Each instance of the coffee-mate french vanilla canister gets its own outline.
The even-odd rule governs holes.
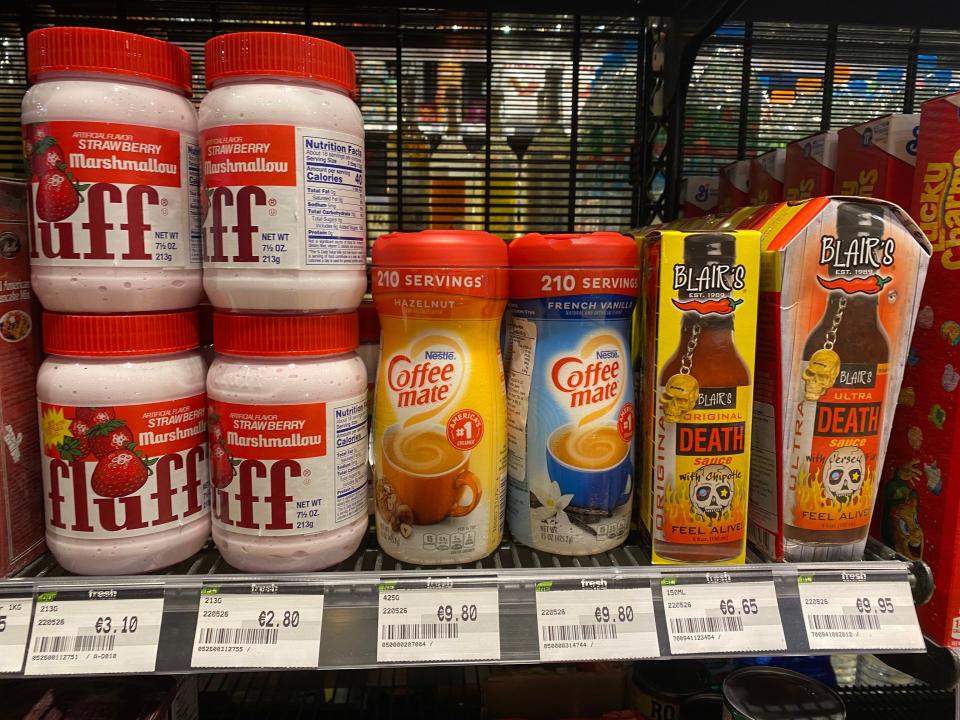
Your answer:
[[[639,288],[638,249],[634,240],[612,232],[577,235],[528,235],[515,239],[509,247],[512,354],[508,385],[509,525],[515,539],[538,549],[564,555],[590,555],[621,545],[628,533],[635,472],[633,453],[636,419],[628,328]]]
[[[499,344],[499,328],[508,295],[507,247],[499,237],[479,231],[430,230],[413,233],[396,233],[380,237],[373,246],[372,291],[382,330],[381,357],[376,383],[374,421],[374,469],[377,535],[382,548],[397,560],[426,565],[469,562],[486,556],[498,546],[503,532],[506,488],[506,399]]]

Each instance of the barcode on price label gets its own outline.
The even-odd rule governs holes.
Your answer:
[[[427,578],[420,580],[385,580],[379,584],[377,661],[382,662],[496,660],[500,659],[499,599],[497,587],[493,581],[484,579],[456,580],[449,578]]]
[[[573,580],[562,579],[537,583],[536,590],[540,658],[544,661],[569,661],[646,658],[659,656],[659,647],[653,608],[652,593],[647,580],[583,579]]]
[[[613,626],[575,625],[548,625],[543,627],[543,641],[548,642],[576,642],[606,640],[617,640],[617,628]]]
[[[775,586],[771,574],[719,572],[687,575],[668,576],[661,579],[661,592],[672,654],[723,654],[737,652],[763,652],[785,650],[786,645]]]
[[[676,634],[685,633],[707,633],[740,632],[744,630],[743,620],[739,617],[683,617],[670,619],[670,632]]]
[[[459,625],[433,623],[431,624],[390,624],[382,627],[381,640],[420,640],[459,639]]]
[[[14,592],[4,593],[0,592],[0,673],[15,673],[21,670],[27,646],[33,600],[31,596],[23,593],[22,588],[19,595]]]
[[[279,629],[275,628],[218,628],[208,627],[201,630],[199,644],[228,645],[238,645],[247,644],[251,645],[266,644],[272,645],[277,643],[279,638]]]
[[[323,587],[315,584],[283,583],[240,583],[220,584],[208,583],[200,591],[197,626],[191,666],[199,668],[309,668],[318,666],[324,602]]]
[[[79,636],[43,636],[35,638],[33,651],[37,653],[51,652],[51,653],[88,651],[114,650],[117,637],[112,635],[108,636],[83,635]]]
[[[88,590],[56,590],[40,591],[37,595],[25,670],[26,675],[48,675],[153,672],[156,666],[156,657],[163,612],[163,589],[159,587],[135,588],[98,588]]]
[[[891,573],[885,574],[833,570],[823,571],[810,571],[800,570],[798,576],[798,589],[810,650],[844,649],[868,651],[890,649],[922,649],[924,645],[915,610],[908,580],[905,574]]]

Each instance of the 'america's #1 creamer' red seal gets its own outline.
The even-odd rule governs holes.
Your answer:
[[[103,539],[151,535],[206,518],[209,505],[205,395],[199,394],[184,398],[143,404],[94,407],[80,407],[40,402],[40,424],[43,447],[42,473],[48,533],[72,538]]]
[[[365,394],[337,401],[285,405],[243,404],[209,400],[209,430],[214,523],[241,534],[269,536],[301,535],[338,529],[367,515],[367,419]]]
[[[52,121],[25,125],[23,131],[29,162],[33,219],[31,257],[34,266],[110,266],[200,269],[199,194],[199,153],[195,137],[174,130],[136,124],[88,121]]]

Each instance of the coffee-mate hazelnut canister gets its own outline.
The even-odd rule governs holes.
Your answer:
[[[463,563],[479,559],[494,551],[503,536],[506,487],[506,399],[499,344],[499,327],[508,295],[507,247],[500,238],[484,232],[433,230],[382,236],[373,245],[372,291],[382,330],[381,358],[376,382],[374,421],[374,468],[377,535],[382,548],[395,559],[417,564]]]
[[[628,533],[635,474],[633,451],[636,420],[628,328],[639,288],[638,250],[634,240],[615,233],[593,233],[580,235],[528,235],[515,239],[509,247],[512,354],[508,385],[509,525],[514,539],[539,549],[564,555],[590,555],[621,545]]]

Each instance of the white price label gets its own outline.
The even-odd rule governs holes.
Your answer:
[[[484,587],[457,585],[446,579],[418,582],[382,582],[379,587],[377,657],[379,662],[500,660],[499,605],[497,586]]]
[[[22,667],[29,633],[31,612],[33,601],[31,596],[0,595],[0,673],[15,673],[20,671]]]
[[[848,575],[860,580],[844,580],[840,572],[799,574],[798,589],[810,650],[846,649],[867,651],[893,649],[923,649],[924,645],[908,580],[867,581],[862,574],[854,573]]]
[[[786,645],[775,587],[772,579],[758,581],[708,582],[703,579],[665,578],[661,580],[664,611],[667,623],[671,653],[675,655],[688,654],[723,654],[735,652],[761,652],[785,650]],[[711,574],[706,577],[730,578],[726,573]]]
[[[40,591],[37,596],[25,671],[25,675],[56,675],[112,673],[145,673],[154,671],[163,612],[163,590],[159,588],[100,588],[93,590]]]
[[[652,592],[650,587],[594,589],[564,588],[565,582],[538,583],[536,595],[540,660],[545,661],[575,661],[627,659],[658,657],[660,653],[653,609]]]
[[[318,666],[324,599],[321,586],[286,586],[275,584],[252,583],[240,585],[207,585],[201,591],[198,617],[191,663],[194,668],[314,668]]]

